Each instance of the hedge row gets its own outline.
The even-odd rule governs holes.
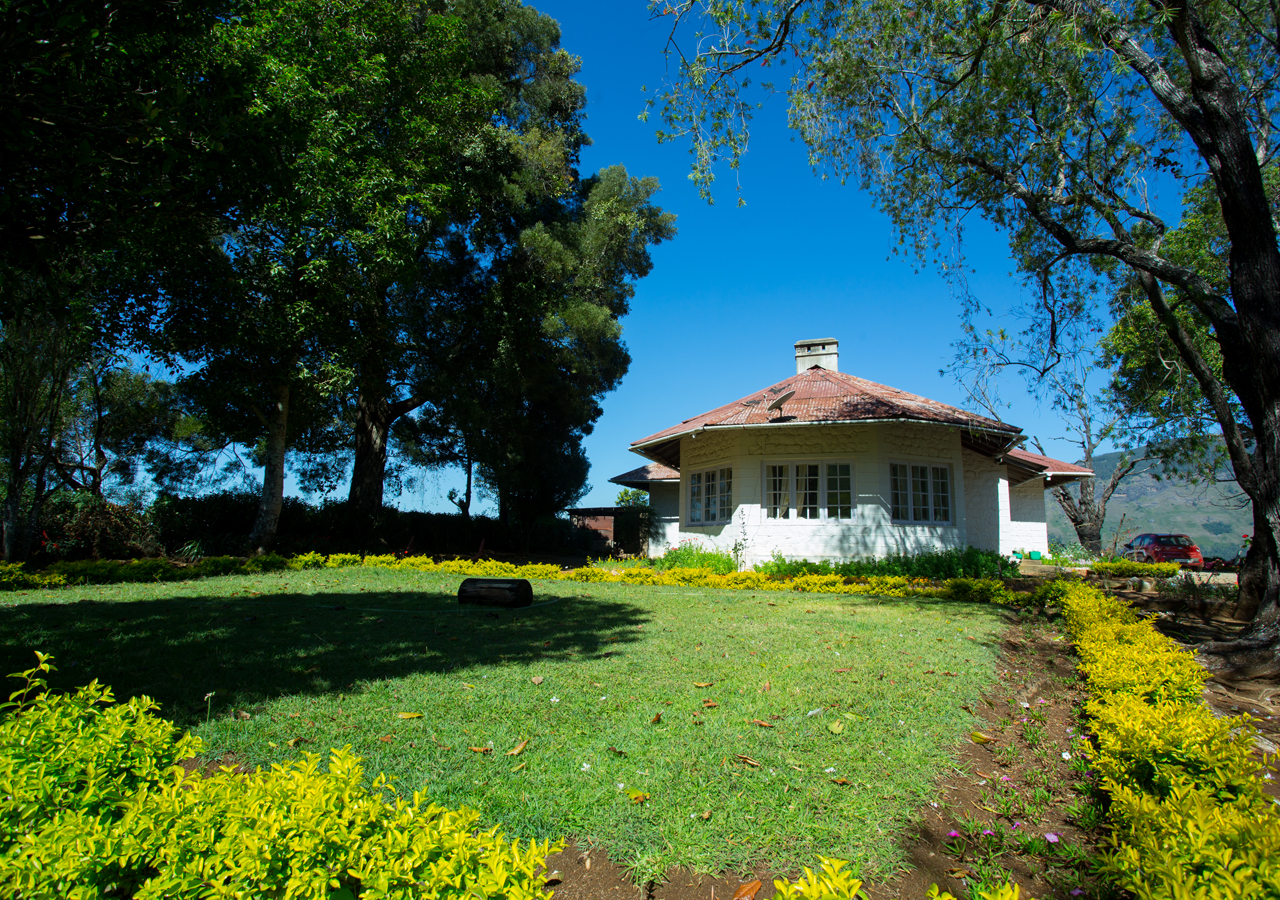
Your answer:
[[[426,556],[400,558],[393,555],[371,556],[336,554],[327,556],[313,552],[288,559],[272,554],[245,560],[233,557],[211,557],[191,566],[177,566],[162,558],[127,562],[101,561],[58,562],[41,574],[28,572],[19,564],[0,564],[0,589],[50,588],[74,584],[101,584],[187,580],[211,576],[325,568],[370,567],[482,577],[508,577],[595,583],[686,586],[759,591],[792,591],[904,597],[935,597],[982,602],[1009,602],[1014,599],[997,579],[950,579],[939,588],[927,579],[898,576],[845,577],[835,574],[804,574],[793,577],[783,577],[752,571],[719,575],[709,568],[674,568],[663,571],[639,567],[613,571],[591,567],[567,570],[551,564],[516,565],[494,560],[446,560],[438,562]]]
[[[1162,634],[1123,603],[1081,583],[1061,583],[1062,605],[1092,697],[1083,708],[1093,725],[1092,763],[1111,799],[1113,850],[1104,858],[1104,870],[1141,900],[1172,898],[1280,898],[1280,814],[1261,786],[1261,766],[1252,755],[1255,730],[1247,716],[1219,719],[1199,700],[1207,674],[1190,652]]]
[[[1180,565],[1176,563],[1145,563],[1122,559],[1116,560],[1100,560],[1089,563],[1089,570],[1097,575],[1121,577],[1172,578],[1178,576],[1182,570]]]

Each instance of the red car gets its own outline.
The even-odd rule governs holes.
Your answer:
[[[1138,536],[1125,546],[1124,557],[1140,562],[1170,562],[1180,564],[1184,567],[1199,570],[1204,568],[1204,560],[1199,548],[1189,536],[1181,534],[1149,534]]]

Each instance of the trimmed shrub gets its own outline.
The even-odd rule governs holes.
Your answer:
[[[1089,564],[1090,571],[1099,576],[1128,577],[1167,578],[1176,577],[1181,571],[1180,565],[1176,563],[1142,563],[1130,560],[1119,559],[1117,560],[1099,560]]]
[[[1272,898],[1280,895],[1280,815],[1257,779],[1260,766],[1252,757],[1254,730],[1248,716],[1219,720],[1199,702],[1205,675],[1190,653],[1162,635],[1125,604],[1081,583],[1066,583],[1061,601],[1093,698],[1084,706],[1093,730],[1091,761],[1111,798],[1112,850],[1104,859],[1101,869],[1138,898]]]
[[[914,554],[894,554],[881,558],[872,558],[833,563],[827,561],[787,560],[777,553],[770,561],[756,565],[754,570],[777,577],[794,577],[805,574],[823,575],[836,574],[847,578],[889,576],[943,580],[955,578],[991,578],[1010,577],[1017,574],[1017,564],[996,552],[968,547],[963,549],[927,551]]]
[[[0,562],[0,590],[17,590],[33,588],[49,588],[65,586],[66,582],[65,578],[58,574],[39,574],[26,571],[23,563],[10,563]]]
[[[382,775],[366,787],[359,760],[347,749],[333,751],[325,772],[316,753],[292,764],[250,774],[185,777],[177,762],[201,751],[201,743],[155,715],[155,705],[145,697],[114,706],[109,689],[94,682],[71,695],[44,692],[49,657],[39,655],[39,666],[23,674],[28,684],[0,723],[0,893],[17,900],[56,896],[76,899],[109,896],[143,898],[272,897],[312,900],[432,897],[485,900],[551,900],[540,876],[547,856],[561,844],[509,841],[495,828],[481,829],[476,811],[444,809],[422,798],[383,800],[392,790]]]
[[[1004,583],[996,579],[980,579],[955,578],[947,580],[942,593],[950,599],[971,602],[1006,603],[1012,600],[1013,596],[1005,587]]]

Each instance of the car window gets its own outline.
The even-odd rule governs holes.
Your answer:
[[[1186,547],[1193,546],[1193,542],[1187,535],[1163,535],[1157,539],[1161,546],[1167,546]]]

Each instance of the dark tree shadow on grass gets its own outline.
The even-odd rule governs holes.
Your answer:
[[[94,679],[111,686],[118,700],[145,694],[160,702],[162,716],[188,727],[206,717],[205,695],[214,691],[212,714],[286,695],[315,695],[357,689],[360,683],[450,670],[549,659],[588,659],[622,653],[650,617],[638,606],[614,600],[568,596],[548,605],[519,610],[460,609],[453,595],[438,592],[398,593],[390,603],[370,594],[294,592],[249,599],[239,596],[184,597],[131,601],[98,600],[66,603],[0,606],[0,673],[8,674],[32,668],[36,649],[54,656],[50,687],[69,691]]]

